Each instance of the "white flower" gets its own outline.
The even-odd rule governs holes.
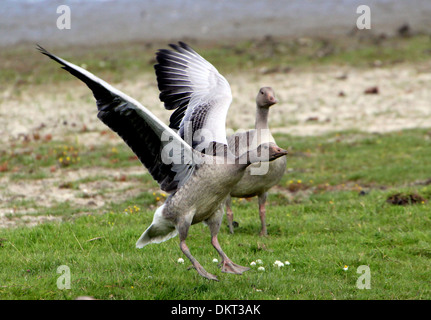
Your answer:
[[[184,259],[183,258],[179,258],[177,261],[177,263],[182,263],[180,264],[184,263]]]
[[[218,263],[218,259],[215,258],[211,261],[213,261],[213,263]]]
[[[265,271],[265,268],[261,266],[258,268],[258,271],[262,271],[261,272]]]
[[[253,260],[250,264],[251,266],[255,266],[256,264],[255,260],[254,262]]]
[[[279,268],[284,267],[284,265],[281,261],[277,260],[276,260],[273,265],[278,267]]]
[[[347,271],[348,270],[348,266],[346,264],[343,268],[344,271]]]
[[[286,265],[290,265],[290,262],[286,260],[284,263]]]
[[[263,263],[261,259],[257,259],[256,262],[258,264],[262,265]]]

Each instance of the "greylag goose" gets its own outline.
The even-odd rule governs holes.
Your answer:
[[[287,157],[281,157],[276,160],[269,163],[264,164],[267,165],[261,173],[252,173],[262,164],[254,164],[248,167],[244,175],[237,185],[232,190],[226,201],[226,215],[230,232],[234,234],[233,217],[233,213],[231,207],[231,197],[244,198],[258,196],[259,213],[261,224],[260,236],[267,235],[266,218],[266,210],[265,205],[269,189],[279,182],[285,172]],[[271,142],[276,143],[269,129],[268,120],[269,108],[273,105],[277,103],[273,89],[270,87],[264,87],[259,90],[256,99],[256,112],[255,129],[244,132],[237,133],[228,137],[228,145],[232,152],[239,154],[243,153],[247,148],[252,149],[262,143]]]
[[[156,68],[158,84],[161,90],[160,98],[168,109],[176,109],[170,119],[171,128],[166,125],[137,101],[118,90],[89,72],[50,53],[39,46],[41,52],[62,65],[64,69],[85,83],[92,91],[97,103],[98,118],[121,137],[137,156],[163,190],[170,193],[164,204],[156,210],[151,224],[137,241],[136,247],[141,248],[151,243],[161,243],[179,234],[180,248],[190,261],[199,274],[205,278],[218,281],[217,277],[207,272],[192,255],[185,241],[190,225],[202,222],[206,223],[210,230],[212,244],[222,258],[222,272],[241,274],[249,269],[233,263],[222,250],[217,238],[223,215],[223,202],[233,186],[240,180],[248,165],[262,161],[272,161],[288,152],[271,143],[262,144],[254,150],[248,151],[237,157],[228,151],[224,125],[226,114],[231,102],[231,91],[228,83],[213,66],[183,42],[178,45],[171,45],[176,51],[160,50],[157,54],[158,64]],[[193,139],[202,150],[210,150],[209,154],[198,151],[185,141],[180,135],[186,138],[191,128]],[[201,134],[194,140],[195,133],[202,130],[209,139],[203,143]],[[171,127],[178,127],[179,133]]]

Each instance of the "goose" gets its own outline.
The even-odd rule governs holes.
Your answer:
[[[118,134],[137,156],[163,190],[170,193],[164,203],[155,211],[152,222],[136,242],[136,248],[142,248],[149,244],[163,242],[179,234],[180,249],[190,261],[200,276],[212,280],[219,281],[216,275],[208,273],[192,254],[185,241],[191,225],[202,222],[208,226],[211,234],[211,243],[221,257],[221,271],[226,273],[241,274],[250,269],[234,263],[222,250],[217,237],[224,213],[223,204],[231,189],[241,178],[248,165],[263,161],[272,161],[288,153],[273,143],[263,144],[236,157],[228,150],[225,128],[226,115],[232,99],[229,83],[214,67],[184,42],[170,45],[173,50],[161,49],[155,54],[158,62],[155,67],[160,93],[159,97],[167,109],[174,110],[170,118],[170,126],[165,124],[140,103],[84,69],[54,55],[38,45],[40,52],[62,65],[62,68],[85,83],[92,90],[98,109],[98,118],[112,130]],[[193,139],[187,143],[190,133]]]
[[[230,233],[234,234],[233,212],[231,208],[231,197],[246,198],[258,196],[259,213],[261,224],[260,236],[267,236],[266,217],[266,201],[269,189],[275,185],[281,180],[286,168],[287,158],[283,156],[269,163],[266,172],[252,174],[259,164],[254,164],[248,167],[242,178],[232,190],[226,201],[226,214]],[[268,125],[268,116],[270,107],[278,102],[275,96],[274,90],[270,87],[261,87],[256,97],[256,112],[255,129],[243,132],[236,133],[228,137],[228,145],[231,151],[237,154],[241,154],[246,150],[265,142],[275,142]]]

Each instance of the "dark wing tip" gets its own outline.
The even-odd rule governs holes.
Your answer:
[[[43,54],[47,55],[51,55],[49,52],[40,45],[38,44],[36,44],[36,49]]]
[[[193,48],[184,42],[180,41],[179,42],[180,47],[189,52],[193,54],[200,55],[193,49],[191,49]]]
[[[64,64],[59,58],[52,54],[44,48],[38,44],[37,45],[36,49],[41,53],[47,56],[53,60],[59,63],[64,66]],[[65,67],[61,67],[64,69],[65,69]]]
[[[189,45],[182,41],[179,41],[178,43],[181,47],[185,49],[189,49],[191,47]]]
[[[194,50],[187,44],[185,42],[179,41],[178,44],[172,44],[174,43],[169,44],[170,47],[178,52],[183,53],[188,53],[197,54],[195,50]]]
[[[179,49],[179,45],[171,43],[170,45],[169,43],[169,47],[170,47],[175,50],[178,51]]]

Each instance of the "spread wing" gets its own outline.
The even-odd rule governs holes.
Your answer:
[[[160,99],[168,110],[175,110],[170,118],[170,128],[177,130],[180,136],[193,147],[200,151],[208,147],[210,143],[227,144],[225,125],[227,112],[232,100],[232,95],[229,83],[217,70],[214,66],[203,58],[185,43],[179,41],[179,45],[173,44],[169,45],[175,50],[162,49],[157,52],[156,57],[158,64],[154,65],[158,84],[160,92]]]
[[[86,70],[56,56],[39,46],[38,48],[40,52],[62,65],[64,69],[85,83],[92,91],[97,103],[98,113],[98,118],[121,137],[137,156],[153,177],[160,185],[161,189],[167,192],[172,192],[185,183],[194,170],[196,164],[194,155],[198,155],[177,133],[162,122],[146,108],[136,101]]]

